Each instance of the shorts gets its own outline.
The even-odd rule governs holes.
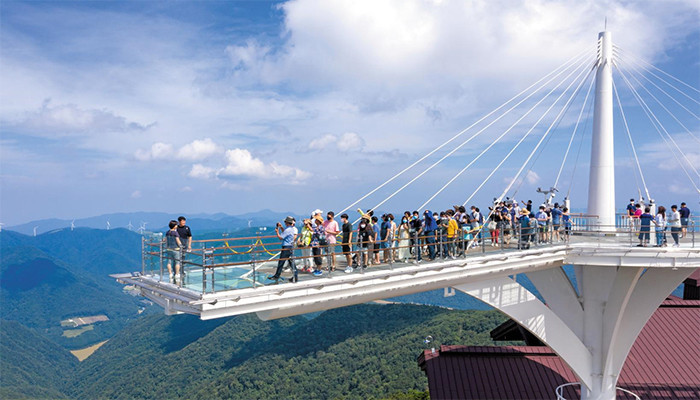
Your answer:
[[[541,226],[537,227],[539,228],[539,232],[543,233],[547,232],[547,227],[545,224],[545,226]]]
[[[166,260],[170,260],[177,263],[181,262],[181,252],[179,248],[170,248],[166,249]]]
[[[348,244],[342,244],[342,252],[346,254],[349,254],[351,251],[352,250],[350,245]]]
[[[687,228],[688,224],[688,222],[689,218],[680,218],[680,221],[683,228]]]
[[[373,253],[377,254],[379,251],[383,243],[379,243],[375,242],[372,247]]]

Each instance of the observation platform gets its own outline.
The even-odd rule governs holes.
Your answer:
[[[615,268],[696,268],[700,266],[700,243],[695,243],[695,235],[682,239],[680,247],[637,247],[637,233],[623,226],[612,229],[581,225],[572,231],[568,241],[557,241],[550,232],[545,243],[534,243],[526,250],[520,232],[516,232],[508,244],[493,245],[487,234],[482,241],[457,241],[456,249],[474,246],[458,255],[417,262],[413,256],[405,262],[383,263],[345,273],[347,262],[338,245],[335,272],[328,271],[329,256],[323,255],[322,277],[299,271],[297,284],[289,282],[290,272],[289,265],[278,282],[267,279],[276,270],[278,259],[270,256],[278,250],[279,242],[270,237],[207,240],[193,243],[202,248],[183,253],[184,277],[174,282],[170,280],[165,266],[167,259],[160,240],[144,239],[144,260],[142,272],[111,275],[120,283],[133,286],[144,296],[164,308],[166,314],[188,313],[200,316],[203,320],[256,312],[260,319],[268,320],[471,283],[502,278],[570,265],[584,268],[588,265]],[[303,266],[303,257],[297,248],[294,256],[298,269]],[[427,256],[427,245],[422,242],[422,256]],[[385,251],[380,250],[380,259]]]

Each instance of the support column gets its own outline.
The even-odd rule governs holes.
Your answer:
[[[610,32],[605,31],[599,34],[599,47],[596,80],[595,99],[589,182],[588,213],[599,217],[598,221],[602,230],[610,231],[614,230],[615,220],[615,192],[614,159],[613,124],[612,58],[612,41]]]

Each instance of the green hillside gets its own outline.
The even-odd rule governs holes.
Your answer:
[[[0,398],[6,399],[23,398],[63,398],[68,382],[74,379],[75,371],[78,361],[74,356],[60,346],[45,339],[31,330],[14,321],[0,320]]]
[[[222,320],[201,321],[191,316],[150,316],[139,320],[121,332],[80,365],[69,396],[83,398],[126,398],[149,399],[172,398],[235,398],[239,399],[270,398],[329,399],[333,398],[364,399],[386,397],[393,393],[411,390],[425,391],[427,387],[426,375],[417,367],[416,358],[424,348],[423,339],[430,334],[439,344],[492,344],[488,332],[506,319],[495,311],[450,311],[434,307],[405,305],[361,305],[325,312],[313,320],[297,317],[265,322],[249,315]]]
[[[138,317],[139,299],[123,294],[122,287],[107,275],[115,270],[129,270],[134,269],[127,247],[138,246],[113,233],[113,240],[99,240],[100,234],[96,234],[94,252],[80,250],[88,247],[90,232],[75,236],[72,240],[58,239],[51,234],[32,237],[3,231],[0,237],[0,299],[2,303],[0,319],[13,320],[36,330],[51,340],[69,349],[83,348],[109,338],[115,334],[130,321]],[[92,330],[71,338],[63,336],[64,329],[60,325],[60,320],[91,315],[106,315],[110,321],[97,323]],[[120,268],[117,263],[129,264]],[[131,236],[138,235],[124,231]]]

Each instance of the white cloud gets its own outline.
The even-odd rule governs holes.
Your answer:
[[[181,147],[177,153],[177,158],[183,160],[188,160],[193,161],[206,159],[212,156],[223,152],[223,148],[215,143],[209,137],[202,140],[195,140],[192,142]]]
[[[530,170],[531,171],[528,171],[525,177],[526,181],[530,184],[534,184],[538,182],[540,179],[539,175],[534,171]]]
[[[189,177],[200,179],[208,179],[212,178],[215,174],[215,170],[213,168],[207,167],[201,164],[194,164],[188,174]],[[191,187],[189,190],[192,191]]]
[[[33,135],[50,137],[83,136],[91,134],[102,134],[110,132],[144,131],[153,125],[147,126],[134,122],[105,109],[87,109],[81,108],[74,104],[51,105],[51,101],[47,98],[38,110],[26,113],[15,122],[4,121],[15,129]]]
[[[179,160],[192,161],[197,161],[206,159],[218,154],[223,153],[223,148],[215,143],[209,137],[202,140],[196,140],[183,146],[176,150],[172,144],[160,142],[154,143],[149,150],[138,149],[134,155],[137,160],[144,161],[160,160],[174,158]]]
[[[146,150],[138,149],[134,155],[137,160],[144,161],[158,160],[167,159],[173,157],[175,153],[174,147],[170,144],[159,142],[152,144],[150,149]]]
[[[262,160],[254,157],[248,150],[236,148],[226,151],[226,157],[227,165],[217,172],[217,177],[225,179],[233,179],[243,177],[250,177],[266,179],[279,178],[287,179],[289,183],[297,183],[310,177],[310,173],[294,167],[283,165],[273,162],[269,164],[265,164]]]
[[[131,193],[131,198],[136,199],[140,198],[142,197],[142,193],[138,190],[136,190]]]
[[[349,152],[363,149],[365,145],[364,139],[356,133],[348,132],[338,136],[331,134],[327,134],[319,138],[312,140],[308,147],[311,150],[324,150],[328,148],[334,147],[342,152]]]

